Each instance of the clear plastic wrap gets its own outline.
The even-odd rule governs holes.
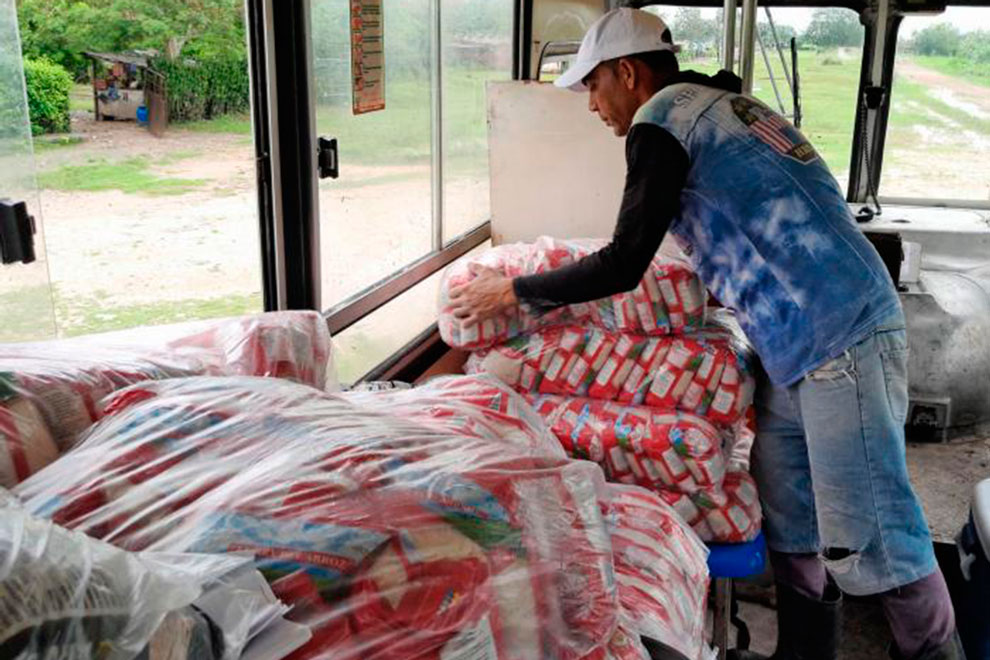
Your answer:
[[[708,649],[704,642],[706,601],[708,588],[707,550],[692,531],[666,503],[655,494],[636,487],[609,484],[605,507],[617,578],[619,600],[623,615],[623,627],[631,633],[660,641],[693,660],[708,656]]]
[[[451,289],[472,280],[474,268],[480,265],[496,269],[510,277],[544,272],[572,263],[604,246],[606,241],[593,239],[565,240],[542,237],[531,243],[520,243],[498,246],[471,259],[458,261],[445,272],[440,290],[439,330],[443,339],[451,346],[470,350],[489,347],[541,327],[560,324],[589,325],[615,332],[632,332],[649,335],[663,335],[703,326],[707,291],[685,262],[661,255],[655,257],[642,281],[633,291],[586,303],[564,306],[539,316],[521,308],[479,324],[467,324],[451,315],[449,299]]]
[[[249,556],[152,553],[132,553],[32,516],[8,501],[0,516],[0,657],[12,660],[43,658],[54,660],[97,657],[112,660],[129,660],[141,654],[149,660],[219,660],[222,650],[213,644],[208,623],[189,607],[213,581],[251,562]]]
[[[657,495],[673,507],[680,517],[686,521],[704,542],[737,543],[752,540],[761,531],[762,511],[755,482],[748,472],[732,467],[726,474],[720,488],[699,491],[690,495],[662,489],[656,491]]]
[[[332,367],[330,337],[323,317],[315,312],[277,312],[231,319],[146,328],[66,340],[19,344],[0,344],[0,485],[11,487],[53,460],[76,442],[80,434],[100,417],[99,401],[111,392],[141,381],[196,375],[247,375],[286,378],[321,388],[336,383]]]
[[[518,430],[518,422],[540,424],[532,412],[519,416],[506,413],[525,404],[509,388],[487,379],[445,379],[420,390],[426,405],[417,405],[409,392],[388,393],[372,404],[367,393],[332,394],[274,379],[199,378],[143,383],[115,393],[104,402],[106,414],[77,447],[15,488],[29,510],[124,548],[200,552],[250,551],[279,598],[295,607],[289,617],[309,626],[314,638],[291,658],[441,658],[459,660],[507,658],[608,658],[620,618],[610,540],[601,509],[606,487],[598,467],[564,458],[539,428]],[[517,430],[503,435],[495,420]]]
[[[680,410],[704,416],[713,423],[729,425],[737,421],[751,405],[755,383],[746,356],[748,349],[732,333],[717,327],[684,335],[655,337],[612,333],[592,327],[559,326],[539,329],[487,350],[473,353],[465,365],[467,373],[492,373],[520,392],[565,395],[649,406],[665,410]]]
[[[627,405],[584,397],[540,395],[533,398],[533,406],[549,426],[568,455],[598,463],[610,481],[638,485],[660,493],[695,529],[704,541],[734,542],[752,539],[759,530],[761,512],[752,481],[745,472],[753,435],[747,420],[740,419],[731,427],[717,427],[702,417],[678,411],[663,411],[644,406]],[[739,503],[727,480],[730,473],[742,473],[743,477],[733,476],[732,488],[737,488],[740,478],[753,489],[744,491],[745,501]]]
[[[599,463],[610,481],[640,485],[652,489],[662,489],[687,494],[720,487],[726,471],[726,464],[722,449],[722,436],[718,429],[704,419],[691,414],[672,411],[662,412],[643,406],[628,406],[590,398],[545,395],[534,398],[533,404],[569,455]]]
[[[566,454],[560,444],[525,398],[495,377],[487,375],[447,376],[435,378],[417,388],[388,390],[373,392],[348,392],[341,395],[347,399],[366,408],[385,412],[455,433],[462,433],[495,442],[511,443],[537,455],[565,458]]]

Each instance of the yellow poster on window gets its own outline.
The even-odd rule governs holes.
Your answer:
[[[383,0],[350,0],[352,84],[352,106],[354,115],[385,109],[384,29]]]

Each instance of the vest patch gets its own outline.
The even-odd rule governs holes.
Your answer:
[[[789,157],[801,163],[807,164],[817,159],[818,155],[812,145],[793,127],[784,119],[763,106],[743,96],[737,96],[731,100],[731,107],[736,115],[756,137],[782,155]]]

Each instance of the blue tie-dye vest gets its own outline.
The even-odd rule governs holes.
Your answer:
[[[651,123],[668,131],[683,145],[690,163],[679,214],[669,229],[685,250],[703,281],[723,304],[734,309],[773,383],[789,385],[866,336],[879,322],[899,312],[898,297],[880,256],[858,229],[835,179],[805,136],[778,115],[751,97],[692,83],[676,83],[661,90],[638,110],[633,123]]]

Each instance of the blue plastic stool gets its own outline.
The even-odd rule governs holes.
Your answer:
[[[713,645],[717,647],[719,660],[724,660],[728,647],[730,623],[735,624],[739,630],[736,647],[742,650],[748,649],[749,643],[748,627],[736,616],[737,608],[733,591],[732,580],[760,574],[764,571],[766,559],[766,547],[762,531],[751,541],[737,544],[715,543],[708,544],[709,551],[708,564],[710,575],[714,582]]]

